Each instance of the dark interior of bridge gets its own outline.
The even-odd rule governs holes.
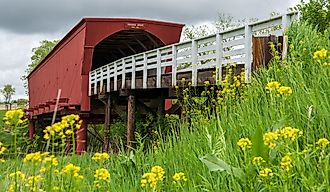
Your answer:
[[[92,70],[100,67],[104,65],[112,62],[121,58],[136,54],[157,48],[164,46],[164,43],[160,41],[157,37],[143,30],[139,29],[132,29],[128,30],[123,30],[109,36],[99,43],[94,49]]]

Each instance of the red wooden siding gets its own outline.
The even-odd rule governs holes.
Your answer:
[[[178,42],[180,37],[183,25],[179,24],[170,23],[137,19],[119,19],[87,18],[78,23],[59,43],[54,49],[28,77],[29,93],[29,104],[30,108],[35,110],[30,110],[30,115],[35,115],[50,112],[54,109],[45,107],[41,104],[46,104],[46,102],[53,101],[56,97],[58,89],[62,89],[61,97],[69,99],[69,104],[81,106],[81,111],[90,111],[90,99],[88,95],[88,75],[92,66],[93,50],[96,45],[104,39],[115,33],[126,29],[135,25],[141,28],[157,37],[166,45]]]

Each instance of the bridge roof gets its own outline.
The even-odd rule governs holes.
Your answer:
[[[151,24],[165,26],[183,28],[184,24],[154,20],[150,20],[137,18],[82,18],[67,34],[63,37],[53,49],[30,73],[27,77],[28,78],[33,75],[33,73],[39,69],[40,67],[44,65],[45,61],[47,61],[53,54],[59,50],[61,46],[63,46],[66,42],[68,40],[74,36],[79,29],[86,27],[87,22],[88,23],[94,23],[103,22],[105,26],[106,25],[110,23],[117,22],[121,22],[126,23],[128,24],[123,26],[123,29],[135,28],[136,29],[143,28],[143,26],[139,26],[138,24]],[[85,36],[85,42],[88,42],[88,39],[93,37],[89,36]],[[88,28],[88,30],[96,30],[91,27],[92,28]]]

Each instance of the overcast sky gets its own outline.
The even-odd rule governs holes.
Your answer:
[[[16,89],[16,94],[14,99],[27,97],[24,92],[23,84],[20,79],[30,61],[32,47],[37,47],[40,41],[46,39],[50,40],[62,38],[82,17],[131,17],[153,19],[177,22],[189,25],[196,25],[214,21],[219,13],[224,13],[232,15],[235,19],[253,18],[266,19],[273,11],[281,13],[285,13],[288,7],[295,5],[299,0],[200,0],[198,1],[178,0],[81,0],[77,1],[69,0],[0,0],[0,87],[2,88],[4,84],[12,84]]]

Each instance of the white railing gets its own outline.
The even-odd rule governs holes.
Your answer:
[[[263,36],[272,34],[277,35],[281,35],[289,24],[298,17],[298,13],[289,13],[284,15],[275,17],[269,19],[248,24],[248,25],[224,31],[205,37],[185,42],[173,44],[156,49],[123,58],[103,66],[90,72],[89,77],[89,95],[97,94],[97,87],[103,89],[104,83],[106,83],[105,92],[117,91],[118,87],[118,77],[122,78],[120,86],[123,90],[126,86],[126,76],[128,73],[131,77],[131,84],[130,89],[136,89],[136,72],[142,73],[142,88],[147,90],[148,70],[155,70],[156,82],[156,88],[161,88],[162,75],[165,74],[164,67],[171,67],[172,72],[166,73],[172,75],[172,86],[176,85],[178,73],[187,72],[192,72],[192,85],[197,86],[197,73],[199,69],[218,68],[216,78],[221,80],[222,74],[222,67],[233,63],[240,64],[244,64],[245,73],[247,82],[249,82],[251,72],[252,54],[252,36]],[[113,90],[110,89],[111,79],[113,82]]]

